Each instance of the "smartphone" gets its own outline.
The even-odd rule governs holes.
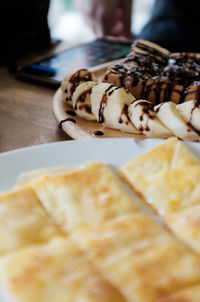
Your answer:
[[[100,39],[89,43],[82,44],[72,48],[70,48],[53,56],[40,61],[21,68],[18,70],[17,75],[19,77],[26,80],[35,81],[42,84],[46,84],[53,87],[58,87],[63,79],[66,75],[72,73],[81,68],[90,68],[97,65],[102,64],[125,57],[129,53],[131,46],[131,42],[122,42],[105,39]]]

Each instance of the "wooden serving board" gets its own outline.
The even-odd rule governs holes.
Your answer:
[[[124,132],[116,129],[108,128],[104,126],[96,121],[88,121],[78,116],[73,116],[67,113],[67,111],[74,111],[70,104],[63,100],[61,88],[59,88],[55,94],[53,100],[53,111],[57,121],[60,126],[64,132],[74,139],[81,139],[104,138],[132,138],[143,139],[146,137],[141,134],[136,134]],[[91,68],[90,69],[96,76],[100,80],[108,67],[109,66],[120,62],[122,60],[117,60]],[[96,131],[101,131],[104,135],[95,135]],[[70,120],[63,121],[67,119]]]

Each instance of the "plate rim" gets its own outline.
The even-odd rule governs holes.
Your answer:
[[[2,167],[0,174],[0,180],[2,176],[2,180],[0,183],[0,192],[4,192],[9,190],[14,187],[17,178],[21,173],[46,168],[53,168],[67,166],[74,166],[88,162],[99,161],[104,162],[111,166],[116,166],[124,164],[130,160],[148,151],[165,142],[163,139],[151,139],[141,140],[133,138],[102,138],[104,139],[89,140],[85,139],[81,140],[72,140],[60,141],[30,146],[8,151],[0,154],[0,163]],[[200,144],[193,142],[183,142],[193,153],[195,155],[200,159]],[[114,151],[119,149],[119,152]]]
[[[51,145],[64,144],[72,144],[89,142],[90,144],[91,140],[92,139],[82,138],[84,139],[75,140],[71,139],[52,142],[41,144],[32,145],[10,150],[2,152],[0,152],[0,158],[7,155],[12,154],[14,154],[23,151],[41,148],[46,147]],[[141,140],[134,137],[133,138],[121,137],[107,137],[99,139],[100,138],[93,137],[95,138],[91,141],[99,141],[97,142],[108,140],[114,140],[112,141],[121,140],[129,140],[142,142],[146,140]],[[164,142],[165,140],[164,139],[156,138],[147,138],[147,140],[153,140],[159,140]]]

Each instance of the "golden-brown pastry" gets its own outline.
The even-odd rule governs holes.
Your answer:
[[[181,102],[181,97],[184,90],[184,86],[179,84],[175,84],[165,79],[155,78],[149,78],[145,83],[142,96],[153,104],[159,104],[163,102],[169,102],[169,101],[173,102],[177,104]]]
[[[59,176],[47,175],[38,180],[29,183],[43,204],[46,210],[51,216],[57,225],[67,232],[83,226],[97,224],[127,213],[137,211],[133,202],[122,190],[118,182],[106,165],[102,163],[97,162],[84,165],[81,169],[72,173],[64,174]]]
[[[138,99],[142,98],[143,92],[145,85],[145,78],[139,77],[136,72],[133,72],[132,69],[133,69],[132,65],[121,64],[117,64],[117,65],[109,69],[104,78],[103,82],[113,84],[113,85],[127,88],[130,93],[132,93],[135,98]]]
[[[99,273],[95,267],[88,261],[86,256],[77,248],[75,244],[66,239],[58,237],[47,244],[30,247],[4,257],[0,258],[0,299],[3,297],[1,301],[24,302],[95,302],[126,302],[126,300],[120,292]]]
[[[159,79],[154,81],[152,78],[158,75],[158,72],[163,69],[167,62],[169,54],[169,51],[152,42],[141,40],[136,40],[133,45],[132,49],[130,53],[121,64],[117,64],[109,69],[104,78],[104,82],[110,83],[121,86],[125,87],[134,95],[136,99],[147,99],[155,104],[162,102],[158,100],[160,93],[160,87],[162,84]],[[157,81],[159,81],[158,86]]]
[[[28,245],[38,244],[41,243],[46,242],[51,239],[51,238],[60,234],[59,230],[52,224],[50,219],[33,191],[28,188],[20,188],[22,189],[15,190],[11,192],[5,193],[0,195],[0,255],[10,252]]]
[[[136,40],[133,45],[132,49],[130,53],[121,64],[117,64],[109,69],[104,78],[104,82],[110,83],[121,86],[126,87],[135,97],[137,99],[145,98],[144,95],[150,94],[150,98],[156,96],[149,93],[145,87],[148,80],[157,75],[159,70],[163,68],[167,62],[169,54],[169,51],[152,42],[141,40]],[[157,103],[155,99],[152,99],[153,103]],[[147,100],[151,101],[150,99]]]
[[[126,297],[128,301],[147,302],[154,302],[158,299],[183,287],[188,286],[200,281],[200,257],[174,238],[164,230],[141,213],[132,215],[124,216],[111,221],[103,223],[95,227],[89,227],[72,233],[72,238],[87,255],[95,265],[111,283],[115,285]]]
[[[143,40],[136,40],[134,43],[130,52],[121,64],[117,64],[109,68],[104,77],[104,82],[125,87],[134,95],[136,99],[145,99],[155,104],[171,101],[177,104],[190,100],[200,101],[200,84],[199,80],[200,64],[200,58],[199,54],[191,53],[172,53],[156,44]]]
[[[176,138],[172,138],[155,148],[149,152],[137,158],[120,168],[120,174],[133,188],[143,196],[147,203],[149,203],[158,213],[162,215],[169,228],[171,228],[177,235],[198,252],[200,252],[199,212],[200,204],[200,164],[197,158]]]

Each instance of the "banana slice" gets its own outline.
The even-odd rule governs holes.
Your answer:
[[[72,98],[73,94],[78,86],[82,83],[90,81],[98,82],[94,74],[88,70],[86,69],[80,69],[74,73],[66,76],[61,84],[61,91],[62,89],[64,99],[69,102],[72,103]]]
[[[109,127],[118,129],[122,131],[134,133],[140,133],[134,126],[129,119],[128,114],[128,107],[131,103],[135,99],[134,96],[123,87],[116,86],[112,84],[105,83],[101,83],[93,87],[91,97],[92,110],[98,122],[103,124]]]
[[[91,96],[92,88],[98,83],[91,81],[80,84],[79,86],[78,86],[73,94],[72,99],[72,104],[78,116],[79,116],[88,120],[96,120],[96,119],[91,109]]]
[[[183,118],[179,115],[178,111],[176,108],[176,104],[171,102],[165,102],[167,103],[162,103],[154,107],[154,111],[156,112],[158,117],[163,124],[174,133],[175,136],[184,140],[199,141],[200,137],[197,133],[193,131],[189,124],[185,122]]]
[[[137,100],[139,101],[134,101],[130,106],[129,104],[128,113],[129,117],[131,121],[139,131],[149,137],[160,138],[166,138],[173,135],[171,131],[164,126],[159,120],[157,117],[156,113],[154,112],[152,103],[149,102],[145,100]]]
[[[193,127],[191,128],[199,134],[200,134],[200,104],[193,100],[186,102],[178,105],[176,106],[177,110],[182,118],[186,121],[184,122],[190,123],[188,124]]]

